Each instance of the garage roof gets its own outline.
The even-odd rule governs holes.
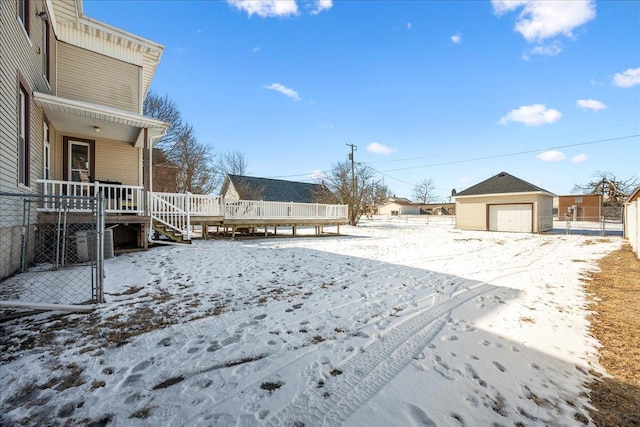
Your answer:
[[[457,193],[456,197],[465,196],[485,195],[490,194],[521,193],[541,192],[553,196],[550,192],[521,179],[504,172],[502,172],[463,191]]]

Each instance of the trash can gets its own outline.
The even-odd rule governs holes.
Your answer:
[[[77,260],[79,262],[87,262],[94,259],[95,249],[96,235],[95,231],[85,230],[76,231],[76,238]],[[109,259],[114,257],[113,229],[105,229],[103,235],[104,258]]]

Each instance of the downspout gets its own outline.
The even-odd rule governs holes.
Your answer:
[[[152,222],[153,224],[152,213],[150,209],[152,205],[151,200],[153,185],[153,149],[154,143],[166,134],[167,130],[166,127],[159,135],[148,137],[148,128],[144,128],[145,136],[145,146],[145,151],[147,151],[148,159],[148,166],[149,170],[148,175],[148,190],[145,199],[146,204],[145,209],[145,214],[147,214],[149,218],[147,238],[148,243],[152,241],[151,235],[153,231]]]

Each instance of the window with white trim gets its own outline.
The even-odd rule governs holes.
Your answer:
[[[28,36],[29,34],[29,20],[30,0],[17,0],[18,12],[18,19],[22,24]]]
[[[43,124],[43,163],[44,167],[43,174],[44,179],[51,179],[51,149],[49,137],[49,126],[46,120]]]
[[[30,165],[29,126],[29,97],[28,92],[20,83],[19,94],[18,130],[18,184],[29,186]]]
[[[48,82],[50,81],[50,37],[49,33],[50,28],[48,20],[43,20],[43,43],[42,49],[43,67],[43,75]]]

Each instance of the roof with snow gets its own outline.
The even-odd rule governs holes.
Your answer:
[[[553,196],[553,193],[550,192],[505,172],[502,172],[494,176],[462,191],[458,193],[455,197],[493,194],[542,192]]]

